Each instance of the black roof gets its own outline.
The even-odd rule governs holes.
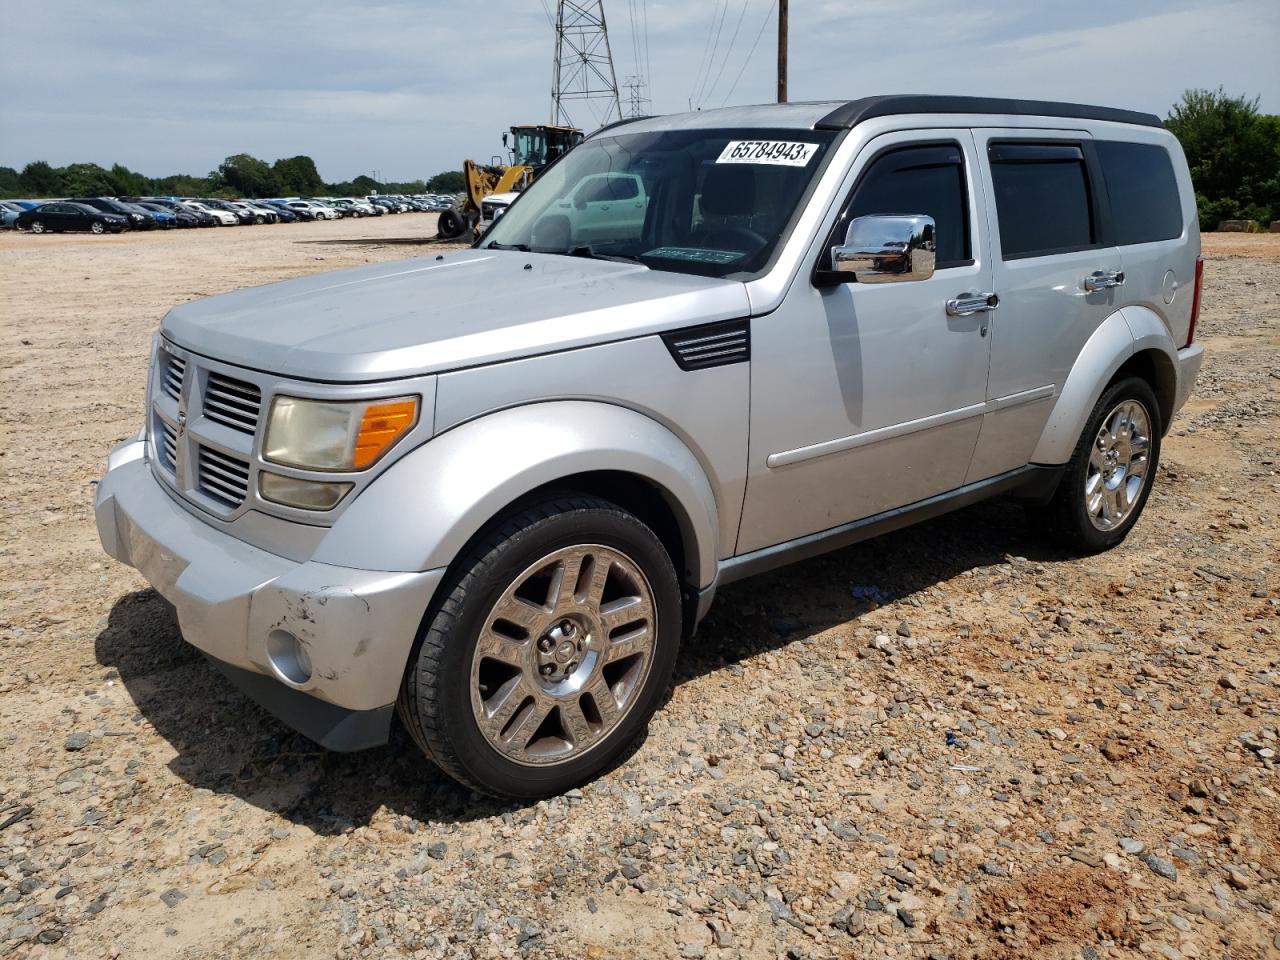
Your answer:
[[[883,95],[852,100],[830,112],[815,124],[816,129],[847,129],[872,118],[905,114],[929,114],[934,113],[1030,115],[1117,122],[1162,128],[1162,121],[1152,114],[1115,108],[1047,101],[940,95]]]

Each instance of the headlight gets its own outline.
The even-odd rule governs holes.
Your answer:
[[[263,456],[268,461],[305,469],[332,471],[364,470],[373,464],[416,424],[419,404],[417,396],[349,402],[334,402],[279,396],[273,402],[267,428]]]

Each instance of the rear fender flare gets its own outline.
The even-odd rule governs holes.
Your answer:
[[[1092,411],[1102,393],[1120,368],[1137,352],[1151,350],[1159,351],[1176,368],[1177,351],[1167,328],[1157,314],[1147,308],[1126,307],[1111,314],[1094,332],[1086,342],[1064,382],[1055,405],[1031,458],[1032,463],[1053,465],[1064,464],[1069,460]]]

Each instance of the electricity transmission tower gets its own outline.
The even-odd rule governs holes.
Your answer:
[[[585,101],[598,126],[623,117],[617,81],[608,36],[602,0],[558,0],[556,20],[556,41],[552,95],[551,123],[559,125],[575,125],[567,107],[568,101]]]
[[[627,118],[634,118],[647,116],[647,105],[650,101],[648,97],[644,96],[645,85],[644,77],[633,75],[626,78],[624,82],[624,86],[628,93],[626,112]]]

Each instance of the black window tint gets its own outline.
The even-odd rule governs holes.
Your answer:
[[[1088,175],[1083,153],[1079,146],[1067,144],[1005,144],[993,144],[989,147],[1002,253],[1005,259],[1087,248],[1096,242]]]
[[[1158,145],[1111,141],[1099,141],[1096,147],[1106,182],[1116,240],[1119,245],[1133,244],[1177,238],[1182,234],[1182,219],[1179,195],[1171,159],[1166,149]]]
[[[837,224],[837,235],[832,242],[841,243],[849,220],[856,217],[889,214],[922,214],[934,218],[936,233],[936,267],[941,268],[968,263],[971,257],[967,202],[961,151],[957,146],[942,145],[904,148],[887,153],[876,159],[860,179],[845,215]]]

